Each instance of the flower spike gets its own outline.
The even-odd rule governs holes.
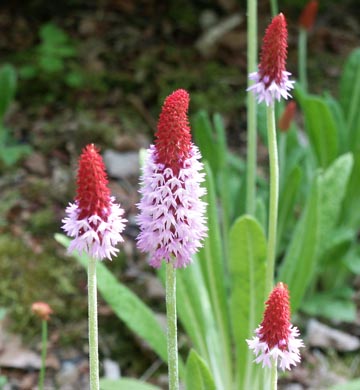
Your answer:
[[[282,96],[285,99],[291,96],[289,92],[293,87],[294,81],[288,80],[291,73],[286,71],[287,43],[287,39],[288,35],[286,21],[284,15],[281,13],[273,18],[265,33],[263,41],[258,72],[253,72],[248,77],[256,83],[249,87],[247,91],[253,91],[259,103],[263,101],[269,106],[273,103],[276,98],[279,102]]]
[[[126,220],[122,218],[124,211],[119,205],[115,203],[115,198],[110,196],[110,192],[104,163],[98,151],[94,145],[90,144],[84,148],[79,160],[79,168],[77,178],[77,195],[74,203],[70,203],[66,209],[67,217],[63,219],[63,228],[67,235],[74,238],[69,247],[68,252],[76,250],[80,252],[84,251],[94,258],[100,260],[106,258],[111,259],[119,250],[115,247],[118,242],[124,242],[121,233],[124,229]]]
[[[137,239],[137,246],[141,251],[150,253],[150,265],[154,267],[160,267],[162,259],[168,262],[174,257],[174,264],[176,268],[186,267],[191,261],[191,257],[202,245],[201,241],[206,236],[206,230],[204,213],[206,205],[200,198],[205,194],[205,189],[200,186],[204,179],[203,167],[199,150],[191,141],[190,127],[187,116],[188,107],[190,98],[187,91],[180,89],[174,92],[166,98],[159,119],[155,143],[148,149],[141,179],[141,199],[138,205],[141,214],[137,217],[140,228],[140,233]]]
[[[317,0],[310,0],[306,5],[303,10],[299,18],[299,23],[300,27],[308,31],[310,31],[312,28],[315,22],[316,17],[318,10],[318,5],[319,5]]]
[[[303,341],[297,337],[300,335],[298,328],[293,326],[290,322],[290,313],[289,294],[287,286],[280,282],[274,288],[266,302],[266,307],[262,323],[255,331],[256,336],[251,340],[246,340],[250,349],[253,351],[256,356],[255,363],[262,363],[263,368],[266,366],[271,367],[272,361],[276,362],[283,371],[291,369],[291,365],[296,365],[301,359],[299,351],[299,347],[304,347]]]

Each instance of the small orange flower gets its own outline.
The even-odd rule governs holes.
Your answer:
[[[34,302],[31,307],[32,312],[40,318],[47,321],[50,319],[50,315],[54,312],[53,311],[49,305],[47,303],[43,302]]]

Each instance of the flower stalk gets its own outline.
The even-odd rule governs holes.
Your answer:
[[[149,264],[157,269],[161,266],[162,261],[166,261],[166,292],[167,334],[169,390],[179,390],[178,367],[176,299],[176,268],[183,268],[192,263],[192,256],[202,245],[202,239],[206,236],[205,213],[206,204],[201,200],[201,196],[205,194],[205,190],[200,184],[204,179],[203,166],[200,160],[201,156],[199,150],[191,141],[191,134],[187,114],[190,98],[187,91],[180,88],[167,97],[162,108],[159,119],[154,144],[148,149],[141,178],[141,199],[138,205],[140,213],[137,218],[140,228],[140,233],[137,239],[137,246],[143,252],[149,253]]]
[[[97,290],[96,267],[96,259],[89,257],[88,268],[88,323],[89,345],[89,359],[90,381],[90,390],[99,390],[99,368],[98,345],[98,324],[97,301]]]
[[[48,322],[53,311],[47,303],[43,302],[34,302],[31,307],[32,312],[42,320],[42,326],[41,337],[42,341],[41,356],[41,366],[39,376],[39,390],[43,390],[44,386],[46,366],[47,349],[48,333]]]
[[[247,173],[246,178],[247,182],[246,189],[246,212],[251,215],[255,215],[256,203],[256,173],[257,155],[256,151],[257,141],[257,133],[256,129],[257,125],[257,120],[256,99],[253,93],[248,93],[247,96]],[[257,0],[248,0],[247,5],[248,15],[247,22],[247,55],[248,73],[255,72],[257,64]],[[248,78],[248,89],[251,85],[251,81]]]
[[[273,287],[274,273],[275,268],[277,224],[278,212],[279,186],[279,169],[275,119],[275,112],[273,104],[267,107],[267,124],[268,144],[269,156],[270,178],[269,212],[268,227],[268,244],[267,259],[266,282],[266,292],[269,293]]]
[[[77,195],[74,203],[69,205],[66,210],[67,217],[63,219],[63,229],[73,239],[67,251],[87,252],[89,258],[88,263],[88,315],[90,390],[99,390],[98,327],[97,300],[96,261],[106,258],[111,259],[119,250],[115,245],[123,240],[121,233],[124,229],[126,220],[122,216],[124,211],[110,194],[104,163],[98,151],[92,143],[84,148],[79,160],[79,166],[77,178]]]
[[[41,367],[39,377],[39,390],[43,390],[44,388],[45,373],[46,367],[47,348],[48,332],[48,328],[47,321],[43,319],[42,322],[42,340],[41,361]]]
[[[166,263],[166,303],[167,325],[167,341],[168,361],[169,383],[169,390],[179,390],[178,364],[178,354],[177,331],[176,289],[176,269],[173,264],[173,262]]]

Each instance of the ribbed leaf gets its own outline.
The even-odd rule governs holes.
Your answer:
[[[354,151],[360,148],[360,109],[359,111],[360,103],[360,47],[352,52],[347,61],[341,78],[340,87],[340,101],[344,114],[348,128],[349,146]]]
[[[185,377],[187,390],[216,390],[216,387],[213,378],[207,365],[205,361],[197,354],[195,350],[191,350],[188,359],[186,363],[186,372]]]
[[[264,308],[265,296],[266,253],[266,240],[262,229],[258,222],[252,217],[248,216],[244,216],[236,220],[230,231],[230,261],[229,265],[231,278],[231,286],[230,309],[236,354],[236,368],[238,389],[256,389],[255,383],[259,367],[253,364],[254,356],[249,350],[245,340],[251,338],[255,329],[260,324]]]
[[[319,242],[318,255],[321,256],[328,240],[339,219],[342,205],[353,165],[353,156],[349,153],[338,158],[325,172],[320,178],[320,182],[319,227]]]
[[[279,273],[279,280],[288,284],[290,290],[292,311],[294,312],[298,309],[308,286],[313,276],[316,266],[317,242],[319,234],[319,176],[315,177],[310,194],[304,211],[294,230],[284,261]]]
[[[208,291],[205,284],[200,265],[200,259],[195,254],[192,264],[186,268],[177,270],[177,306],[179,319],[190,338],[193,345],[199,352],[202,357],[207,361],[215,379],[218,388],[223,388],[223,375],[224,369],[219,364],[222,360],[221,340],[220,340],[217,327],[212,309]],[[165,283],[165,268],[164,265],[157,271],[164,285]]]
[[[281,243],[283,238],[283,235],[288,225],[293,219],[294,208],[299,192],[302,173],[301,169],[297,166],[296,165],[286,178],[284,183],[283,190],[280,195],[279,206],[278,229],[278,242]],[[281,249],[281,245],[277,245],[278,248]]]
[[[229,315],[227,307],[227,299],[225,286],[226,282],[225,277],[224,253],[223,248],[218,215],[217,202],[213,177],[209,165],[205,163],[206,180],[205,184],[207,193],[204,199],[207,204],[207,214],[208,236],[204,242],[204,247],[200,250],[198,254],[202,270],[210,298],[220,340],[222,351],[221,363],[224,368],[223,373],[225,382],[225,386],[230,386],[231,376],[231,360]]]
[[[336,123],[328,104],[325,99],[315,96],[307,95],[302,101],[302,107],[305,116],[306,130],[319,165],[325,169],[336,157],[338,153],[338,137]]]

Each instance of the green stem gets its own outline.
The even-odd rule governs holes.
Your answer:
[[[276,134],[275,118],[274,103],[267,107],[267,119],[268,141],[269,156],[270,176],[270,186],[269,209],[268,238],[267,264],[266,279],[266,296],[269,294],[273,287],[275,265],[276,247],[276,236],[277,224],[278,208],[279,186],[279,171],[278,158]]]
[[[176,270],[172,262],[166,263],[166,302],[167,324],[167,337],[168,359],[169,385],[169,390],[179,390],[178,367],[178,357],[177,334],[177,326],[176,303]]]
[[[278,5],[277,0],[270,0],[271,6],[271,12],[272,16],[274,16],[278,14]]]
[[[256,129],[257,125],[256,108],[257,108],[255,95],[251,92],[248,92],[247,97],[247,173],[246,177],[247,182],[246,191],[246,211],[248,214],[255,215],[256,201],[256,162],[257,158],[256,147],[257,133]],[[247,53],[248,73],[255,72],[257,67],[257,0],[248,0],[247,5],[248,18],[247,29]],[[252,83],[248,78],[248,88]]]
[[[96,260],[90,256],[88,266],[88,315],[89,337],[89,356],[90,378],[90,390],[99,390],[99,369],[98,346],[98,325],[97,302],[97,293],[96,270]]]
[[[271,390],[277,390],[277,362],[274,362],[271,368]]]
[[[307,73],[306,69],[307,55],[307,33],[306,29],[302,28],[300,28],[299,35],[298,47],[299,51],[298,64],[299,80],[305,92],[307,91]]]
[[[47,322],[46,320],[42,320],[42,343],[41,364],[41,368],[39,378],[39,390],[43,390],[44,386],[45,373],[46,367],[47,344],[48,333]]]

